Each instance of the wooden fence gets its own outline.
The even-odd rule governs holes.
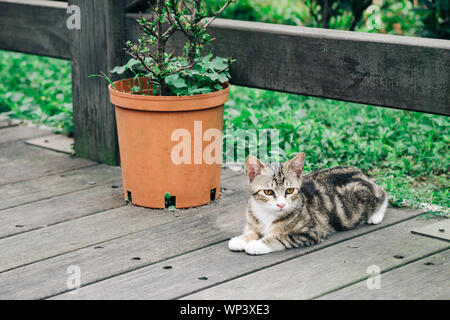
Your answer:
[[[238,85],[354,102],[407,110],[446,115],[450,115],[450,41],[353,32],[218,19],[211,25],[210,31],[215,39],[213,45],[214,53],[220,56],[231,56],[238,60],[232,67],[232,83]],[[71,0],[67,2],[36,0],[0,0],[0,49],[17,51],[72,60],[74,132],[76,153],[82,157],[109,164],[119,164],[119,156],[114,115],[114,110],[109,101],[106,83],[101,79],[92,79],[87,76],[103,71],[107,72],[126,60],[122,48],[125,40],[137,38],[138,28],[135,20],[138,14],[125,12],[126,0]],[[77,5],[81,10],[81,29],[68,30],[66,23],[71,14],[67,12],[68,5]],[[179,38],[172,42],[173,49],[181,48],[183,39]]]

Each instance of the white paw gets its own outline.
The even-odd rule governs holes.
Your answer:
[[[248,243],[245,248],[246,253],[252,255],[258,255],[265,254],[269,253],[273,251],[270,247],[265,244],[260,240],[253,240]]]
[[[367,221],[368,224],[380,224],[382,221],[384,217],[386,210],[388,202],[388,201],[387,197],[384,202],[380,207],[378,211],[373,214]]]
[[[367,220],[368,225],[369,224],[373,224],[374,225],[379,224],[381,223],[383,219],[383,215],[375,215],[371,217]]]
[[[247,244],[248,243],[238,237],[233,237],[235,238],[230,239],[228,243],[228,246],[231,251],[241,251],[245,250],[245,248]]]

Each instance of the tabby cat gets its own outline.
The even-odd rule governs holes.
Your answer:
[[[228,244],[230,251],[245,251],[251,255],[266,254],[270,252],[287,248],[301,247],[318,243],[332,232],[352,229],[366,222],[370,224],[380,224],[385,214],[388,199],[384,190],[373,182],[359,169],[343,166],[315,172],[302,176],[305,157],[305,153],[301,153],[283,164],[265,164],[253,156],[249,156],[246,161],[246,173],[249,179],[251,195],[247,210],[247,224],[243,234],[230,240]]]

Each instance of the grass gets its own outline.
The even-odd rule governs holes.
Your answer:
[[[305,170],[310,171],[338,165],[349,165],[359,167],[373,177],[397,199],[407,199],[410,205],[418,205],[423,202],[435,204],[448,208],[450,204],[449,190],[450,186],[448,175],[450,159],[450,121],[448,117],[396,110],[316,98],[246,88],[232,87],[231,98],[227,105],[225,116],[226,127],[261,129],[266,128],[277,128],[280,132],[284,159],[301,150],[308,155]]]
[[[0,77],[2,80],[0,83],[0,113],[3,113],[11,118],[19,118],[54,127],[61,132],[72,133],[73,129],[72,112],[71,69],[71,65],[69,61],[51,58],[4,51],[0,50]]]
[[[305,170],[309,171],[339,165],[352,165],[362,169],[373,177],[397,199],[406,199],[410,205],[417,205],[423,202],[435,204],[449,209],[450,205],[449,189],[450,185],[448,177],[450,158],[450,121],[448,117],[396,110],[269,91],[259,90],[234,86],[231,91],[231,96],[225,110],[225,127],[256,129],[274,128],[280,131],[282,155],[284,159],[300,151],[307,153],[307,161]],[[0,111],[12,118],[20,118],[55,127],[57,131],[71,133],[73,129],[72,117],[70,63],[62,60],[0,51],[0,75],[3,80],[0,84]]]

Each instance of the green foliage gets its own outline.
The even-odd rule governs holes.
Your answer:
[[[313,22],[310,26],[318,27],[339,29],[354,30],[361,25],[364,11],[372,4],[372,0],[305,0],[304,3],[308,8]]]
[[[372,5],[366,13],[368,21],[365,26],[360,30],[364,31],[400,35],[409,35],[407,36],[419,35],[421,31],[424,27],[417,15],[414,9],[414,2],[407,0],[402,1],[392,0],[382,0],[379,5]]]
[[[421,6],[415,9],[419,16],[424,26],[423,30],[420,32],[420,36],[446,39],[450,39],[450,0],[418,0]]]
[[[213,57],[212,53],[198,58],[192,68],[183,68],[188,65],[186,61],[181,62],[176,57],[168,63],[168,69],[177,68],[184,69],[178,72],[167,75],[163,80],[171,95],[182,96],[186,96],[200,94],[204,94],[223,89],[223,84],[227,82],[230,78],[229,67],[234,60],[229,58]],[[126,65],[116,67],[110,72],[122,75],[130,71],[134,76],[136,86],[132,87],[137,94],[142,94],[141,86],[139,83],[139,77],[144,76],[145,72],[141,64],[136,59],[130,59]],[[109,78],[104,75],[102,76],[111,83]],[[175,67],[170,66],[170,64],[175,64]]]
[[[4,112],[8,117],[25,119],[54,127],[59,131],[70,133],[73,131],[72,108],[71,75],[70,62],[62,60],[4,51],[0,51],[0,76],[2,80],[0,83],[0,113]]]
[[[413,206],[425,202],[450,207],[450,183],[448,177],[450,158],[450,119],[446,117],[374,107],[288,94],[232,86],[229,100],[225,109],[225,126],[237,129],[279,129],[282,148],[281,158],[285,159],[302,150],[307,154],[306,171],[338,165],[353,165],[361,168],[373,177],[398,199],[407,199]],[[72,132],[72,121],[70,63],[65,61],[16,53],[0,51],[0,74],[3,80],[0,84],[0,112],[5,112],[12,116],[47,124],[68,132]],[[417,6],[411,0],[380,0],[367,7],[356,29],[361,31],[448,38],[448,5],[448,1],[417,1]],[[224,18],[308,26],[321,26],[319,1],[312,1],[313,9],[320,14],[315,19],[303,0],[240,0],[222,13]],[[166,76],[165,83],[175,95],[195,94],[197,89],[207,87],[204,83],[196,87],[193,82],[210,81],[220,80],[221,67],[230,61],[208,55],[200,59],[195,68]],[[348,29],[351,25],[351,8],[347,6],[330,18],[329,23],[330,28]],[[131,59],[126,65],[117,68],[113,71],[122,75],[132,69],[137,76],[146,73],[137,59]],[[169,63],[168,70],[185,66],[189,63],[170,56],[165,56]],[[205,2],[207,11],[218,11],[226,1],[209,0]],[[217,90],[216,83],[209,90]],[[140,88],[134,88],[135,93],[139,93]]]
[[[302,25],[304,20],[308,18],[308,13],[306,8],[302,1],[286,0],[239,0],[231,6],[226,9],[221,16],[223,18],[239,20],[252,21],[293,25]],[[225,0],[207,0],[205,3],[208,10],[212,10],[221,5]]]
[[[181,71],[180,73],[169,76],[165,80],[170,89],[170,91],[179,96],[183,96],[199,94],[204,94],[223,89],[223,84],[227,82],[230,78],[229,69],[232,60],[218,57],[213,58],[211,53],[207,56],[199,58],[197,63],[192,69]]]
[[[450,207],[448,192],[450,185],[448,177],[450,162],[450,121],[448,117],[374,107],[342,102],[232,86],[230,101],[226,104],[225,115],[225,127],[248,129],[257,129],[274,128],[279,130],[283,160],[301,151],[307,154],[305,169],[309,171],[340,165],[349,165],[359,167],[375,178],[379,179],[379,183],[399,199],[408,198],[411,203],[428,202]]]
[[[245,0],[239,0],[236,4],[226,9],[222,15],[224,18],[251,21],[256,21],[292,25],[298,25],[310,27],[326,27],[334,29],[353,30],[367,32],[389,33],[398,35],[419,36],[449,39],[450,27],[450,0],[379,0],[375,1],[367,0]],[[214,8],[224,0],[206,0],[208,8]]]
[[[206,58],[202,57],[204,47],[211,42],[211,37],[207,32],[208,25],[234,0],[227,0],[223,6],[216,12],[212,10],[207,10],[202,0],[157,0],[153,9],[154,13],[152,20],[142,17],[137,20],[142,30],[140,38],[134,43],[126,41],[126,51],[131,58],[126,65],[114,68],[111,72],[121,74],[129,70],[135,75],[135,79],[145,77],[153,89],[152,94],[165,95],[189,95],[205,93],[222,89],[222,85],[230,79],[228,68],[233,60],[229,59],[219,58],[212,60],[211,54]],[[184,49],[183,55],[175,56],[173,52],[169,52],[166,48],[167,41],[177,32],[183,33],[187,40]],[[217,69],[214,65],[221,65],[221,69]],[[146,94],[141,90],[135,90],[141,94]]]
[[[321,27],[339,29],[356,30],[363,22],[363,16],[364,12],[371,4],[372,0],[305,0],[301,1],[293,0],[239,0],[236,4],[225,10],[223,17],[231,19],[266,22],[293,25],[301,25],[311,27]],[[217,4],[218,0],[210,0],[206,3],[208,8],[214,8]]]

